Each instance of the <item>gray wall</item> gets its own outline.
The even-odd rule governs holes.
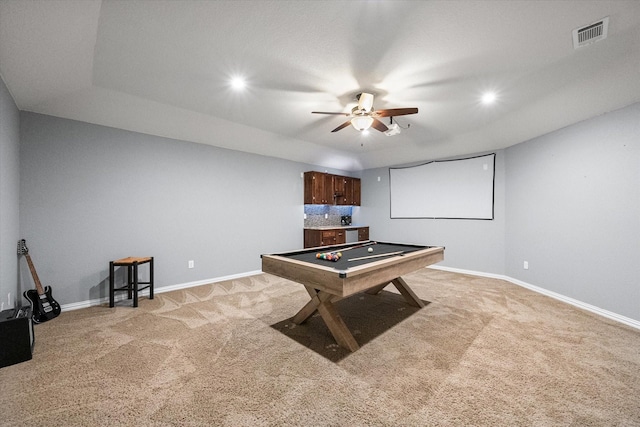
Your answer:
[[[43,283],[54,286],[54,297],[63,304],[105,297],[108,260],[131,255],[155,255],[157,280],[160,287],[250,272],[260,268],[260,253],[299,248],[302,244],[303,209],[301,172],[319,168],[293,162],[23,112],[18,119],[15,107],[3,86],[0,96],[2,107],[1,209],[3,298],[15,288],[15,247],[18,237],[26,238]],[[362,207],[353,209],[356,222],[371,226],[371,238],[447,246],[444,266],[507,276],[639,321],[640,262],[640,103],[497,152],[495,216],[494,221],[389,219],[388,167],[362,171]],[[18,177],[16,147],[18,122],[20,126],[20,220],[15,205],[18,196],[15,181]],[[195,259],[196,269],[187,269],[188,259]],[[529,261],[529,270],[521,268],[524,260]]]
[[[393,240],[446,246],[445,259],[440,265],[471,271],[505,276],[640,322],[640,103],[626,108],[576,124],[544,136],[496,152],[495,219],[491,221],[412,219],[390,219],[388,168],[365,170],[362,175],[362,222],[371,225],[371,239]],[[529,270],[523,270],[524,261],[529,261]]]
[[[19,120],[19,112],[1,77],[0,80],[0,303],[6,309],[14,306],[18,299],[18,258],[16,250],[19,237]]]
[[[507,181],[506,275],[543,288],[636,320],[640,320],[640,103],[579,123],[552,133],[506,149]],[[529,261],[529,270],[522,269],[524,260]]]
[[[430,219],[390,219],[389,168],[380,168],[367,170],[362,173],[362,222],[370,225],[370,237],[375,240],[390,241],[445,246],[445,260],[440,265],[476,271],[501,274],[504,270],[505,190],[505,180],[504,151],[496,150],[494,208],[494,220]],[[415,188],[415,196],[420,198],[420,188]],[[424,163],[432,159],[425,159]]]
[[[22,169],[20,191],[21,232],[26,240],[43,284],[52,284],[54,298],[62,304],[91,300],[108,296],[108,261],[128,256],[155,256],[156,286],[176,285],[261,270],[260,254],[300,248],[303,243],[303,180],[300,174],[313,166],[199,144],[168,139],[37,114],[22,112],[20,161]],[[195,260],[195,269],[188,269],[188,260]]]

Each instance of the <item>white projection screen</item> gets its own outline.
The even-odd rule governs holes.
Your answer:
[[[389,169],[391,218],[473,219],[492,220],[494,216],[494,185],[495,153],[486,155],[452,160],[435,161],[415,166]]]

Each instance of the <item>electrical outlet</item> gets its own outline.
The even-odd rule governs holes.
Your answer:
[[[528,261],[524,261],[523,266],[523,267],[526,271],[529,267],[529,265]]]
[[[194,268],[194,260],[189,260],[188,263],[188,268],[190,268],[190,269]]]
[[[328,219],[328,214],[325,213],[324,217],[326,218],[324,219]]]

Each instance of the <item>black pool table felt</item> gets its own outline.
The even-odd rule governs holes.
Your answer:
[[[334,268],[340,271],[347,271],[349,268],[359,266],[371,262],[383,260],[395,256],[402,256],[402,254],[390,255],[387,257],[381,257],[382,254],[400,252],[407,253],[428,248],[428,246],[402,245],[386,243],[376,243],[341,252],[341,250],[355,246],[360,246],[357,244],[353,244],[323,249],[307,250],[285,255],[289,258]],[[342,252],[342,257],[337,261],[324,260],[316,258],[316,254],[325,252],[329,253]],[[366,257],[376,256],[375,257],[350,261],[348,259]],[[374,251],[368,252],[369,247]]]

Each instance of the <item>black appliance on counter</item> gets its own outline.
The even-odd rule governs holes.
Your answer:
[[[341,225],[344,226],[348,226],[352,224],[352,216],[350,215],[343,215],[345,216],[341,216]]]

